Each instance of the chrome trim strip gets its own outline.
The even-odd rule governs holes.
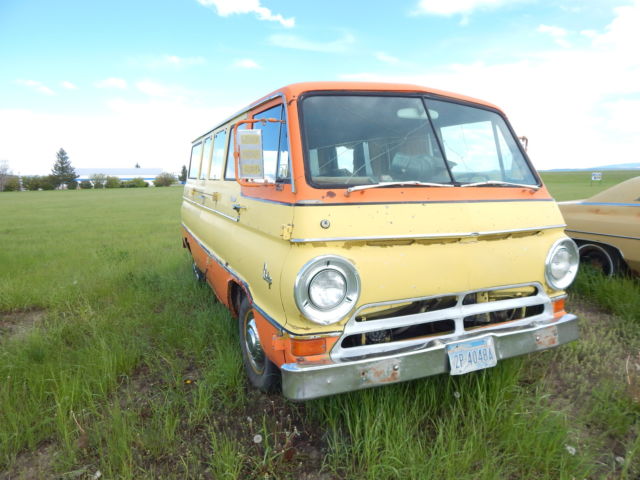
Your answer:
[[[591,235],[602,236],[617,238],[627,239],[634,240],[640,240],[640,238],[638,237],[625,236],[621,235],[610,234],[591,232],[584,231],[572,230],[567,229],[566,232],[570,232],[574,233]]]
[[[232,217],[226,214],[206,206],[194,201],[183,195],[183,199],[188,202],[196,206],[216,214],[233,221],[235,222],[239,222],[239,217]]]
[[[579,203],[583,205],[596,206],[617,206],[636,207],[640,207],[640,203],[630,203],[608,202],[593,202],[583,201]]]
[[[433,234],[403,235],[367,236],[341,237],[313,238],[291,238],[290,243],[303,243],[349,241],[367,241],[402,240],[413,239],[417,240],[426,239],[457,238],[469,238],[496,235],[529,232],[562,228],[566,227],[566,224],[553,225],[530,228],[502,230],[478,232],[468,232]]]

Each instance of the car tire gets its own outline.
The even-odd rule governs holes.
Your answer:
[[[271,392],[279,389],[281,380],[280,371],[276,365],[269,360],[265,353],[260,341],[253,311],[246,296],[242,300],[238,312],[239,336],[244,368],[251,384],[256,388],[265,392]]]
[[[620,258],[618,252],[603,245],[592,243],[584,243],[579,246],[580,259],[581,263],[590,265],[600,271],[604,276],[613,276],[619,273],[621,265],[620,264]]]
[[[201,270],[199,268],[195,262],[196,261],[193,261],[192,266],[193,273],[196,280],[199,284],[204,284],[206,280],[206,276],[204,272]]]

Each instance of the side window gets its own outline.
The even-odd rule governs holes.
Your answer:
[[[267,122],[266,124],[256,123],[254,128],[258,128],[262,130],[262,134],[265,178],[271,181],[284,180],[288,177],[289,169],[289,161],[287,145],[287,130],[285,124],[278,122]],[[268,118],[283,119],[283,105],[278,105],[269,109],[254,116],[255,119]]]
[[[232,128],[230,132],[228,144],[228,148],[227,161],[225,173],[225,180],[235,180],[235,175],[234,150],[234,140],[235,136]]]
[[[213,153],[211,167],[209,175],[209,179],[220,179],[222,174],[222,170],[224,162],[224,155],[226,143],[226,130],[222,130],[215,134],[214,138],[213,147]]]
[[[203,148],[202,163],[200,172],[199,179],[203,180],[206,179],[207,170],[210,166],[211,149],[212,145],[212,137],[207,137],[204,141]]]
[[[202,149],[202,142],[197,144],[193,145],[191,154],[189,171],[188,178],[193,179],[197,179],[200,169],[200,164]]]

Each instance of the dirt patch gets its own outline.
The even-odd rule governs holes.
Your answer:
[[[42,322],[46,314],[46,310],[26,310],[28,311],[12,312],[0,312],[0,342],[9,338],[22,337]]]
[[[54,445],[50,443],[43,443],[33,451],[26,452],[18,456],[9,470],[0,473],[0,480],[37,480],[47,478],[55,478],[54,469],[55,459],[58,454]]]

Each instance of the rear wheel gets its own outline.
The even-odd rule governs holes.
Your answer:
[[[601,245],[595,244],[587,243],[579,246],[580,259],[583,264],[590,265],[600,271],[607,276],[612,276],[619,273],[620,267],[619,257],[617,253]]]
[[[245,296],[240,304],[238,317],[239,327],[239,334],[244,367],[251,384],[255,387],[265,392],[276,390],[280,385],[280,371],[277,366],[270,361],[266,355],[262,346],[258,332],[253,310],[250,305],[248,300]]]
[[[206,279],[206,277],[203,271],[199,269],[199,268],[195,262],[194,260],[193,262],[192,267],[195,278],[198,283],[204,283]]]

